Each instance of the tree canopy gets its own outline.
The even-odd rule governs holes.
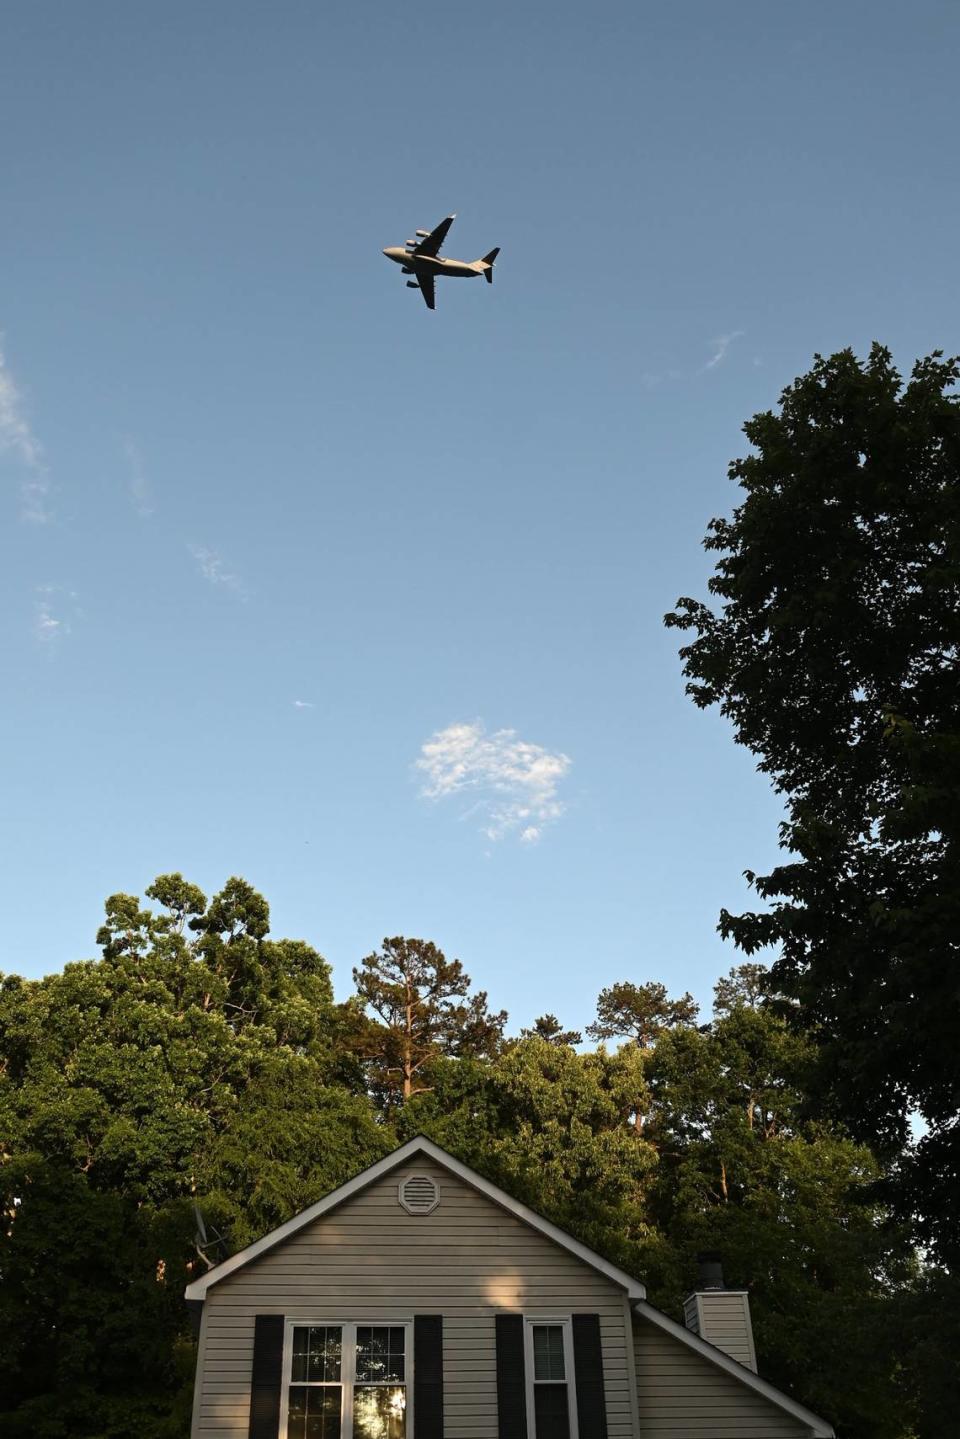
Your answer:
[[[743,427],[754,451],[729,468],[743,495],[731,518],[712,520],[705,547],[718,558],[709,586],[715,606],[683,598],[666,622],[694,636],[681,651],[690,694],[699,706],[718,705],[785,799],[784,860],[767,875],[748,874],[766,907],[751,913],[721,915],[721,927],[747,954],[775,945],[774,981],[801,1005],[801,1024],[817,1030],[819,1092],[855,1133],[892,1158],[903,1153],[913,1111],[923,1116],[927,1133],[898,1171],[901,1207],[924,1224],[926,1238],[954,1263],[960,1256],[960,1085],[958,933],[960,913],[960,399],[953,389],[960,366],[936,353],[918,362],[904,384],[887,350],[876,345],[863,363],[850,350],[822,359],[783,392],[778,413],[759,413]]]
[[[675,998],[656,980],[622,980],[602,992],[589,1032],[605,1036],[594,1050],[546,1014],[514,1040],[459,966],[429,941],[396,937],[357,967],[355,995],[337,1004],[325,960],[303,941],[271,939],[267,902],[248,883],[232,878],[211,901],[179,875],[166,875],[138,897],[112,895],[98,937],[102,955],[35,982],[9,976],[0,983],[0,1130],[3,1134],[0,1318],[0,1421],[5,1433],[47,1439],[122,1437],[134,1421],[143,1439],[182,1439],[188,1431],[193,1345],[181,1292],[191,1276],[280,1223],[413,1134],[422,1132],[617,1263],[643,1276],[655,1300],[677,1317],[702,1244],[722,1248],[730,1277],[749,1288],[764,1370],[859,1439],[940,1439],[933,1423],[911,1430],[902,1415],[920,1413],[915,1375],[941,1400],[952,1392],[948,1352],[921,1323],[924,1303],[948,1305],[939,1275],[924,1269],[876,1190],[881,1161],[828,1117],[807,1115],[804,1086],[815,1042],[790,1024],[753,963],[718,983],[716,1014],[703,1024],[689,995]],[[894,1339],[905,1333],[912,1348],[908,1380]]]

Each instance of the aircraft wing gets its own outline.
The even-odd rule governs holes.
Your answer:
[[[423,267],[415,267],[416,277],[426,305],[431,310],[435,310],[435,279],[433,271]]]
[[[433,257],[437,256],[456,215],[451,215],[442,220],[434,229],[416,248],[415,253],[422,254]]]

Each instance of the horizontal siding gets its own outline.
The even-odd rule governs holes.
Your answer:
[[[642,1320],[634,1320],[634,1350],[641,1439],[729,1439],[809,1439],[811,1430],[667,1333]]]
[[[751,1323],[747,1295],[739,1291],[704,1291],[692,1297],[692,1304],[697,1320],[695,1331],[710,1343],[724,1351],[738,1362],[752,1369],[756,1369]],[[688,1308],[685,1304],[685,1318],[688,1314]]]
[[[444,1439],[497,1439],[494,1315],[499,1311],[563,1315],[589,1311],[600,1315],[609,1439],[634,1439],[630,1338],[623,1291],[618,1286],[442,1168],[421,1158],[397,1169],[210,1289],[204,1307],[204,1359],[193,1439],[246,1439],[255,1314],[279,1312],[294,1320],[401,1321],[417,1314],[438,1313],[444,1316]],[[398,1204],[398,1186],[405,1174],[430,1174],[440,1186],[440,1205],[428,1216],[411,1216]]]

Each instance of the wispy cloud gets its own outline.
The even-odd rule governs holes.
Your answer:
[[[143,518],[150,518],[154,513],[152,488],[146,474],[140,450],[132,440],[126,439],[123,444],[123,452],[128,464],[129,471],[127,489],[130,500],[137,513]]]
[[[45,523],[51,518],[47,507],[50,484],[41,444],[34,434],[24,413],[21,394],[7,365],[4,354],[0,347],[0,452],[11,453],[25,472],[20,488],[21,504],[21,519],[35,523]]]
[[[720,336],[711,342],[712,354],[703,366],[704,371],[712,370],[722,363],[726,357],[731,346],[736,340],[743,337],[745,332],[739,329]]]
[[[50,650],[57,648],[62,640],[71,633],[71,620],[76,611],[76,594],[72,591],[66,591],[55,585],[44,585],[36,587],[33,620],[33,634],[38,643]]]
[[[315,704],[312,702],[304,701],[299,699],[295,699],[292,701],[293,707],[300,709],[311,709],[315,708]]]
[[[710,356],[705,362],[692,369],[671,367],[660,371],[643,371],[640,375],[640,384],[647,390],[655,389],[664,384],[687,380],[710,372],[723,363],[734,343],[745,335],[745,331],[738,329],[720,336],[709,342]]]
[[[518,738],[515,730],[503,729],[487,735],[481,722],[453,724],[435,734],[423,744],[415,767],[425,776],[421,795],[436,802],[454,795],[474,795],[474,802],[461,817],[480,816],[482,832],[493,842],[515,832],[522,843],[533,844],[539,840],[545,826],[562,815],[565,808],[557,792],[571,765],[570,757]]]
[[[223,558],[217,551],[207,547],[190,543],[189,550],[197,564],[198,571],[202,578],[212,586],[228,589],[241,596],[245,594],[243,583],[239,576],[229,570]]]

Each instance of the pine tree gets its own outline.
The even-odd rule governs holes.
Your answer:
[[[470,980],[459,960],[449,960],[431,941],[400,937],[384,938],[380,952],[370,953],[352,973],[360,1001],[378,1017],[366,1019],[361,1028],[361,1041],[370,1065],[372,1087],[387,1107],[430,1089],[429,1064],[440,1056],[475,1057],[494,1055],[501,1043],[507,1012],[489,1013],[485,991],[469,996]]]

